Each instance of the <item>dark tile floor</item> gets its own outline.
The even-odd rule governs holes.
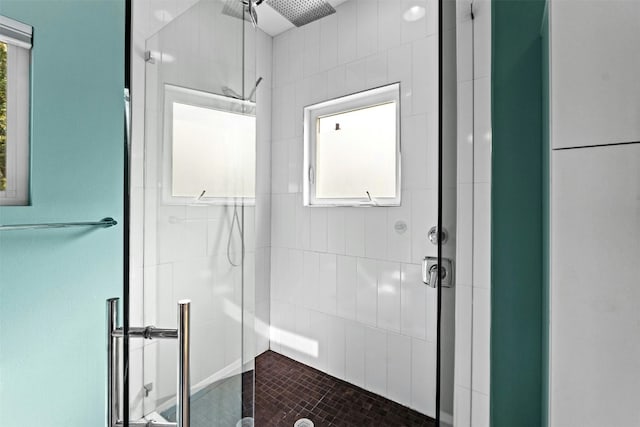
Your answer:
[[[408,408],[288,358],[272,351],[261,354],[256,360],[255,381],[255,427],[292,427],[297,419],[307,418],[314,422],[315,427],[337,426],[342,427],[362,427],[366,426],[385,427],[409,427],[418,426],[435,427],[434,420]]]

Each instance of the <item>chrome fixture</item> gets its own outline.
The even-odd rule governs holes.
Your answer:
[[[142,420],[130,422],[127,427],[190,427],[190,301],[182,300],[178,302],[178,329],[166,329],[150,326],[129,328],[128,338],[161,339],[177,339],[179,347],[178,367],[177,402],[176,412],[177,416],[177,422],[161,422]],[[119,298],[112,298],[107,300],[107,381],[108,385],[107,404],[107,427],[124,427],[122,420],[122,407],[120,403],[121,377],[119,373],[121,348],[122,339],[125,338],[123,327],[117,327]],[[152,383],[144,386],[146,393],[152,389]]]
[[[430,242],[434,245],[438,245],[438,229],[436,225],[429,230],[428,234],[428,238]],[[443,228],[440,234],[440,239],[442,244],[445,244],[448,240],[449,235],[447,230],[443,227]]]
[[[254,27],[257,27],[258,23],[258,19],[255,7],[259,5],[263,0],[256,2],[252,0],[226,0],[223,7],[222,14],[251,22]]]
[[[117,221],[110,217],[108,217],[99,221],[91,222],[79,222],[57,223],[26,224],[0,225],[0,231],[21,230],[44,229],[64,228],[79,227],[101,227],[106,228],[117,225]]]
[[[422,274],[423,282],[430,287],[433,288],[441,287],[448,288],[452,287],[454,283],[453,278],[453,261],[447,258],[442,258],[441,273],[438,275],[438,257],[426,257],[423,259],[422,270]]]
[[[300,27],[335,13],[336,11],[331,4],[324,0],[266,0],[266,3],[297,27]]]
[[[253,97],[255,94],[259,85],[263,79],[262,77],[259,77],[256,82],[250,94],[247,98],[244,98],[234,90],[227,86],[222,87],[222,91],[225,96],[244,101],[248,101],[253,102]]]

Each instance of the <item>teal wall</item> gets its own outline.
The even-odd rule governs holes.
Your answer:
[[[540,31],[545,0],[492,0],[492,215],[491,378],[491,427],[539,427],[542,421],[543,319],[543,232],[542,83],[542,51]]]
[[[0,424],[4,426],[84,427],[104,425],[106,376],[105,299],[122,293],[123,228],[119,225],[108,229],[0,232]],[[124,42],[124,0],[0,0],[0,14],[34,26],[34,46],[32,54],[31,207],[0,207],[0,223],[86,221],[111,216],[122,223]]]

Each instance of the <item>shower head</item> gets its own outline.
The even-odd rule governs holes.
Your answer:
[[[266,0],[267,4],[277,12],[297,27],[302,26],[332,14],[336,12],[333,6],[325,0]],[[258,17],[256,11],[256,6],[260,6],[265,0],[225,0],[222,13],[226,15],[252,22],[257,28],[258,22]]]
[[[251,0],[225,0],[223,8],[222,13],[229,16],[248,21],[252,23],[255,28],[258,24],[258,17],[256,11],[255,6],[261,3],[261,1],[254,4]]]
[[[325,0],[266,0],[266,3],[297,27],[300,27],[307,24],[332,14],[336,12],[333,6]]]

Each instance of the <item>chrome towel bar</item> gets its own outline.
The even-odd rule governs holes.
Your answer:
[[[73,227],[101,227],[106,228],[117,225],[117,221],[110,217],[108,217],[96,222],[79,222],[57,223],[28,224],[0,225],[0,231],[24,230],[39,229],[70,228]]]

